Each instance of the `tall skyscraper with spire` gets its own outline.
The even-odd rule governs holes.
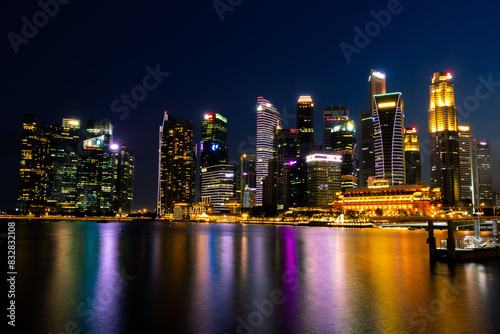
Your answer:
[[[256,174],[257,178],[256,191],[256,205],[263,205],[263,186],[264,180],[268,173],[268,161],[274,157],[274,134],[277,127],[281,125],[281,116],[273,105],[267,100],[262,97],[258,97],[257,102],[257,125],[256,148],[256,155],[257,159],[256,166]]]
[[[430,106],[428,114],[430,147],[431,183],[431,188],[441,188],[442,199],[446,201],[445,205],[453,205],[460,200],[460,170],[459,145],[457,123],[457,111],[454,101],[454,91],[451,72],[435,72],[432,78],[432,83],[430,86]]]
[[[385,74],[372,69],[368,79],[369,85],[369,108],[363,110],[358,113],[359,144],[358,145],[358,159],[360,163],[359,184],[362,187],[366,187],[368,177],[375,175],[374,149],[373,136],[373,119],[375,108],[373,97],[374,95],[386,93],[386,78]]]

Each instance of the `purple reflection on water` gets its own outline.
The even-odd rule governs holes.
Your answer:
[[[293,327],[296,317],[299,312],[297,302],[297,291],[300,283],[300,279],[297,264],[297,253],[295,241],[294,228],[288,227],[283,227],[280,229],[282,232],[282,236],[284,244],[284,264],[285,272],[283,273],[282,280],[283,284],[282,289],[285,300],[283,307],[285,317],[290,321],[290,326]]]
[[[116,324],[123,323],[122,315],[120,311],[120,300],[123,293],[124,285],[122,281],[122,269],[118,265],[119,258],[118,245],[119,232],[114,230],[119,226],[114,224],[112,225],[101,225],[100,232],[99,258],[98,263],[99,263],[95,288],[93,298],[87,300],[87,304],[90,309],[90,326],[95,328],[98,331],[104,331],[116,329]]]

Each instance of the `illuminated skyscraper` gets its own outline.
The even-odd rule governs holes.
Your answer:
[[[341,170],[342,158],[340,155],[324,154],[314,154],[306,157],[307,165],[307,170],[308,206],[315,207],[321,206],[326,207],[331,206],[335,199],[336,193],[341,192]]]
[[[235,176],[234,169],[234,165],[228,164],[220,164],[201,168],[201,182],[202,186],[201,191],[201,197],[208,200],[204,203],[209,203],[213,205],[215,213],[230,213],[230,208],[225,204],[234,198],[234,182]]]
[[[460,172],[460,178],[461,198],[464,199],[469,198],[474,202],[473,194],[474,190],[474,182],[473,184],[474,174],[473,169],[474,163],[473,154],[474,148],[473,143],[473,139],[471,135],[469,126],[458,126],[459,148]]]
[[[24,117],[21,150],[21,155],[17,205],[18,212],[27,213],[38,213],[43,212],[46,204],[48,189],[48,167],[47,161],[49,150],[49,136],[42,122],[33,115],[27,113]]]
[[[281,116],[273,105],[267,100],[260,96],[257,100],[257,125],[256,148],[256,155],[257,159],[256,168],[257,177],[256,192],[256,205],[263,205],[263,187],[264,179],[268,173],[268,161],[274,157],[274,134],[277,127],[281,125]]]
[[[203,178],[203,172],[207,167],[222,164],[227,164],[228,160],[227,139],[227,119],[218,113],[206,113],[202,122],[202,140],[200,144],[200,190],[201,196],[204,196],[202,189],[205,189],[202,182],[207,178]]]
[[[446,205],[453,205],[460,200],[460,170],[459,145],[457,123],[457,112],[454,101],[454,88],[452,82],[452,76],[450,72],[436,72],[433,76],[430,91],[429,125],[431,180],[431,188],[441,188],[442,198],[447,202]]]
[[[63,118],[61,126],[51,126],[50,155],[50,168],[49,172],[50,188],[50,196],[49,200],[53,207],[53,211],[72,212],[76,210],[77,169],[79,157],[77,149],[80,133],[80,121],[76,119]]]
[[[109,150],[113,139],[113,128],[111,123],[105,121],[87,120],[86,138],[83,142],[83,151],[80,158],[80,163],[78,167],[78,179],[77,184],[76,205],[78,211],[93,215],[108,214],[112,212],[114,179],[113,153]]]
[[[386,78],[385,74],[378,71],[376,71],[372,69],[370,75],[368,79],[369,83],[369,103],[370,109],[373,115],[376,108],[376,106],[374,103],[373,96],[375,95],[386,94]]]
[[[342,192],[349,188],[358,187],[358,171],[357,148],[357,142],[356,127],[354,121],[349,119],[349,114],[348,107],[343,107],[342,116],[333,116],[332,120],[329,121],[331,129],[329,134],[330,140],[329,149],[324,150],[342,156],[342,165],[341,169],[342,181]]]
[[[304,157],[308,152],[314,145],[314,116],[314,104],[310,96],[300,96],[297,105],[297,137],[298,153],[300,157]]]
[[[170,116],[165,112],[163,121],[160,127],[158,192],[157,211],[157,215],[160,216],[173,213],[174,204],[181,203],[192,204],[194,195],[195,179],[196,146],[194,142],[194,126],[192,121],[178,120]]]
[[[390,185],[397,185],[404,184],[405,180],[403,141],[403,128],[404,124],[403,103],[400,92],[377,95],[374,96],[374,103],[375,107],[374,118],[374,146],[375,168],[375,178],[387,180]]]
[[[339,121],[345,120],[349,120],[349,106],[335,106],[323,107],[323,150],[330,152],[332,149],[332,135],[331,135],[333,127],[339,123]]]
[[[278,128],[276,131],[275,142],[277,162],[277,169],[278,173],[277,180],[277,203],[279,209],[288,209],[291,205],[293,194],[290,184],[291,169],[298,163],[297,156],[297,129],[286,129]]]
[[[128,215],[132,212],[134,180],[135,160],[134,154],[130,149],[125,146],[117,144],[112,144],[110,147],[113,153],[114,163],[114,178],[115,182],[113,198],[113,213],[121,215]]]
[[[477,187],[474,187],[477,191],[475,195],[476,201],[475,200],[476,205],[493,206],[492,178],[491,171],[491,158],[490,141],[478,141],[474,140],[475,168],[476,171],[475,176],[476,180],[475,180]]]
[[[241,156],[240,175],[240,185],[241,197],[240,201],[243,208],[248,208],[252,207],[256,205],[256,155],[252,154],[244,154]]]
[[[369,85],[369,108],[362,110],[358,113],[359,138],[358,147],[358,159],[360,163],[359,182],[359,186],[366,187],[368,177],[375,175],[374,145],[373,138],[373,128],[374,126],[373,119],[375,108],[373,97],[374,95],[386,93],[386,78],[385,74],[372,69],[368,79]]]
[[[228,162],[227,141],[227,119],[218,113],[209,113],[204,115],[204,118],[202,122],[202,139],[200,147],[200,168],[202,168],[218,164],[224,164]]]
[[[419,146],[417,131],[416,127],[410,127],[404,129],[404,144],[405,166],[405,184],[410,185],[421,184],[421,162]]]

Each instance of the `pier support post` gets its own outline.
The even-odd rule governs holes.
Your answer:
[[[428,222],[428,237],[427,242],[429,245],[429,256],[431,261],[437,260],[436,259],[436,240],[434,236],[434,229],[433,222],[434,221],[430,220]]]
[[[447,223],[448,234],[447,243],[447,259],[450,260],[455,260],[456,258],[455,240],[454,235],[455,226],[455,222],[451,220],[448,220]]]
[[[474,221],[474,236],[478,238],[480,237],[480,233],[481,229],[480,224],[480,215],[478,211],[478,217],[477,221]]]

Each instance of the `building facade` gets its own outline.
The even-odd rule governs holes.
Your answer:
[[[79,211],[91,215],[103,214],[106,215],[111,214],[113,209],[113,199],[114,175],[113,154],[110,149],[113,139],[113,127],[110,122],[87,119],[86,136],[83,142],[83,152],[81,156],[81,161],[78,167],[78,175],[76,205]]]
[[[475,180],[477,187],[476,186],[477,191],[475,195],[475,202],[477,206],[490,206],[494,205],[493,202],[492,179],[491,168],[491,150],[489,141],[476,141],[475,139],[474,143],[475,165],[476,175]]]
[[[49,137],[43,123],[32,114],[24,115],[21,150],[17,204],[17,211],[24,213],[42,213],[45,209],[49,191],[48,168]]]
[[[326,153],[332,151],[332,135],[331,137],[332,129],[341,121],[349,119],[349,106],[341,106],[343,105],[335,106],[323,107],[323,149]]]
[[[263,194],[264,180],[268,173],[268,161],[274,157],[274,136],[276,128],[281,126],[281,116],[273,105],[267,100],[260,96],[257,100],[257,125],[256,148],[256,174],[257,178],[256,183],[256,205],[263,205]]]
[[[355,122],[344,116],[341,120],[336,121],[332,128],[330,134],[331,140],[331,153],[340,155],[342,156],[341,177],[341,188],[342,192],[350,188],[354,188],[358,186],[358,169],[359,171],[357,155],[357,135]]]
[[[173,208],[176,203],[181,203],[192,204],[194,197],[195,178],[196,148],[194,141],[194,127],[193,122],[184,120],[179,120],[172,117],[165,112],[162,125],[160,126],[159,155],[159,165],[157,205],[157,215],[162,216],[173,213]]]
[[[275,146],[277,162],[277,169],[278,173],[277,180],[277,201],[278,209],[287,209],[291,204],[291,197],[293,197],[292,188],[290,185],[291,177],[291,170],[297,162],[297,129],[287,129],[277,128],[275,138]]]
[[[326,207],[331,205],[335,201],[337,193],[340,193],[341,189],[341,175],[342,155],[325,154],[314,154],[306,157],[307,165],[307,172],[308,206],[313,207]]]
[[[298,153],[300,157],[302,157],[309,153],[309,152],[314,145],[314,104],[310,96],[300,96],[297,105],[297,139]]]
[[[360,163],[359,179],[358,184],[362,187],[366,187],[368,178],[375,175],[374,139],[374,121],[375,105],[373,97],[375,95],[386,94],[386,75],[383,73],[372,69],[368,79],[369,87],[368,91],[369,103],[368,109],[361,110],[358,114],[359,137],[358,146],[358,159]]]
[[[428,115],[429,127],[431,178],[431,188],[440,188],[445,205],[453,205],[459,201],[461,197],[460,192],[460,169],[459,146],[457,123],[457,110],[455,106],[454,95],[454,89],[452,81],[452,76],[450,72],[435,72],[430,87],[430,106]]]
[[[227,119],[219,113],[209,113],[204,115],[204,118],[202,122],[202,140],[200,144],[200,168],[206,167],[219,164],[226,164],[228,161],[227,138]]]
[[[235,181],[234,165],[228,164],[219,164],[202,168],[201,179],[202,188],[201,191],[201,196],[205,203],[213,205],[214,211],[216,213],[230,213],[230,208],[226,205],[229,201],[234,199],[234,179]]]
[[[78,168],[79,156],[77,152],[77,148],[80,136],[80,120],[64,118],[60,126],[51,126],[50,149],[50,163],[49,181],[50,187],[50,195],[48,200],[53,204],[54,211],[71,213],[76,211],[76,192],[78,176]]]
[[[277,161],[276,157],[268,160],[268,169],[267,167],[268,172],[266,176],[264,182],[263,193],[264,197],[263,200],[263,205],[269,206],[273,206],[277,208],[278,203],[277,198],[278,169]]]
[[[473,197],[474,189],[474,170],[473,166],[475,165],[473,151],[474,153],[474,141],[472,136],[470,132],[470,126],[458,126],[459,147],[460,177],[461,199],[469,199],[475,204],[474,195]]]
[[[135,169],[135,157],[133,152],[125,146],[117,144],[111,144],[111,151],[113,152],[114,164],[114,178],[115,182],[114,193],[114,213],[123,216],[127,216],[132,212],[133,204],[134,175]]]
[[[375,169],[375,178],[381,180],[388,180],[389,184],[394,185],[404,184],[405,179],[403,130],[404,124],[402,93],[393,93],[378,95],[374,96],[375,113],[374,114],[374,147]]]
[[[405,184],[409,185],[418,184],[422,184],[421,173],[421,161],[419,145],[417,131],[416,127],[409,127],[404,129],[404,147],[405,169]]]
[[[344,193],[336,204],[346,210],[351,210],[370,215],[375,215],[379,209],[385,214],[392,215],[412,214],[425,215],[437,209],[438,202],[442,199],[439,189],[431,189],[425,185],[400,185],[392,186],[387,183],[382,182],[369,187],[350,189]]]
[[[359,180],[358,182],[359,186],[366,187],[368,178],[375,175],[373,145],[373,117],[371,109],[365,109],[358,112],[358,123],[359,127],[358,136],[359,134],[358,146],[359,174]]]
[[[240,187],[239,187],[241,194],[240,202],[242,208],[248,208],[252,207],[256,205],[256,155],[252,154],[244,154],[241,156],[240,171]]]

